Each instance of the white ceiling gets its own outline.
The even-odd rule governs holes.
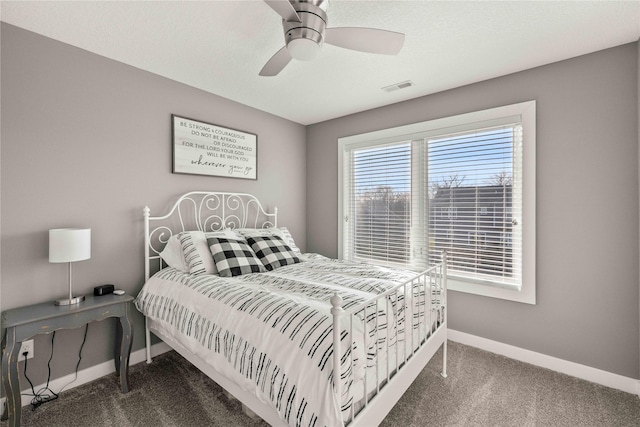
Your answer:
[[[292,61],[276,78],[257,76],[263,65],[284,43],[280,17],[264,2],[256,0],[234,1],[2,1],[0,5],[0,16],[3,21],[276,115],[306,125],[472,83],[635,41],[640,38],[640,1],[354,1],[332,0],[328,10],[328,27],[355,26],[379,28],[406,33],[405,43],[398,57],[360,53],[325,44],[319,58],[311,62]],[[389,93],[382,91],[381,87],[412,80],[416,86]]]

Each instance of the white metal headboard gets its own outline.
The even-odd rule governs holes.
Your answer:
[[[143,210],[144,214],[145,256],[145,281],[150,278],[153,262],[159,270],[163,268],[163,262],[159,255],[170,237],[183,231],[215,231],[227,228],[258,228],[277,227],[277,207],[274,207],[274,213],[267,213],[260,202],[255,196],[243,193],[193,191],[180,196],[165,216],[150,217],[150,209],[146,206]]]

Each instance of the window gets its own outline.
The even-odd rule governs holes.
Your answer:
[[[340,174],[339,179],[339,254],[341,258],[422,270],[441,259],[443,251],[447,251],[450,278],[449,289],[535,304],[535,101],[524,103],[339,139]]]

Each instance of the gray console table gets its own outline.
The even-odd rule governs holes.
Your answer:
[[[2,368],[3,382],[7,399],[7,409],[3,416],[3,420],[9,418],[9,426],[16,427],[20,425],[21,410],[21,400],[18,369],[18,359],[22,341],[29,339],[38,334],[51,333],[56,330],[77,328],[93,321],[100,321],[110,317],[116,317],[116,337],[114,347],[114,357],[116,373],[120,377],[121,389],[122,393],[128,393],[128,367],[133,335],[132,322],[130,316],[130,302],[134,300],[132,296],[111,294],[97,297],[89,294],[84,301],[76,305],[66,306],[57,306],[50,302],[7,310],[2,313],[2,328],[4,332],[2,342]]]

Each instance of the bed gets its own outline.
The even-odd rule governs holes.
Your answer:
[[[240,401],[248,414],[260,417],[271,425],[312,426],[372,426],[380,423],[439,348],[443,347],[442,377],[446,377],[447,320],[446,301],[446,253],[440,263],[420,272],[331,259],[320,255],[301,253],[287,228],[278,226],[276,207],[269,214],[254,196],[241,193],[209,192],[190,192],[179,197],[164,216],[152,216],[148,207],[144,208],[145,283],[135,301],[136,307],[145,315],[147,363],[151,363],[151,332],[157,336]],[[334,375],[338,365],[340,375]]]

